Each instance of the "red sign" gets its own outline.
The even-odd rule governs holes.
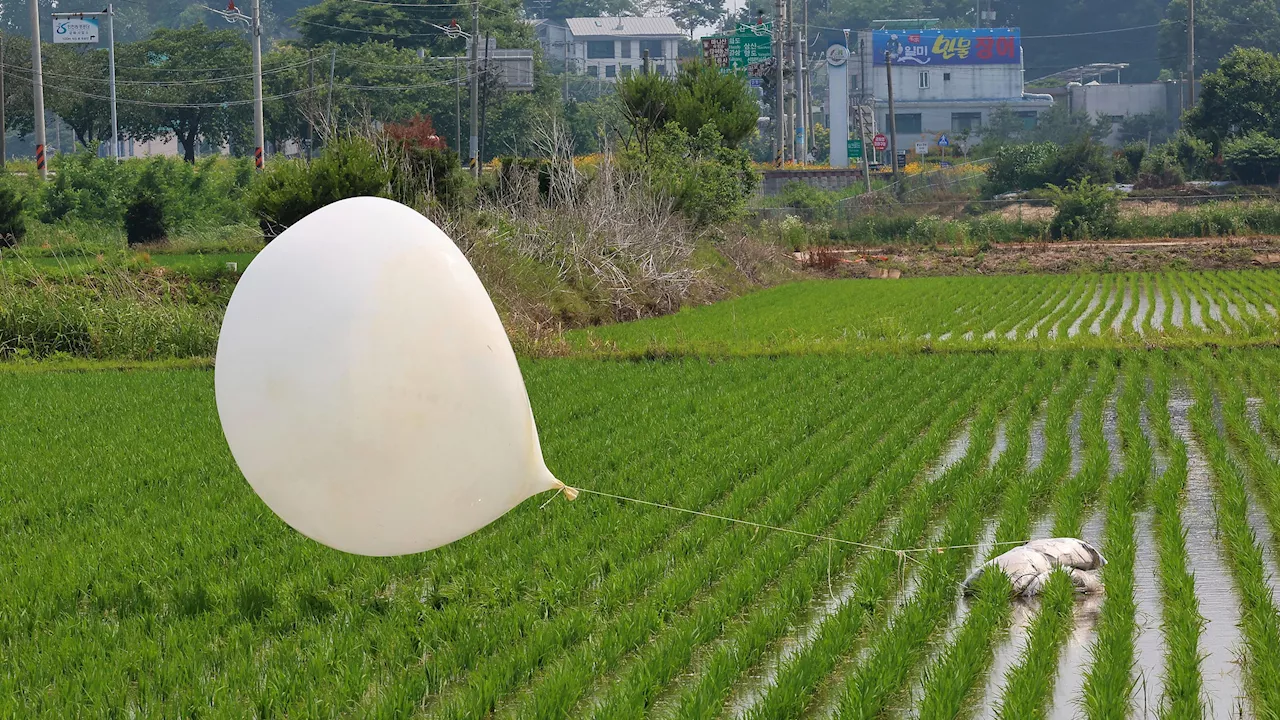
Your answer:
[[[883,134],[876,134],[873,139],[872,144],[877,151],[883,151],[888,148],[889,143],[887,137]]]

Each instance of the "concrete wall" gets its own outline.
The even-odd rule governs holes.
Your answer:
[[[823,190],[837,190],[845,188],[862,181],[861,171],[854,168],[842,168],[840,169],[790,170],[767,170],[763,172],[761,191],[763,195],[770,196],[779,194],[785,185],[793,181],[800,181]]]
[[[1162,113],[1171,118],[1176,118],[1180,113],[1179,97],[1183,87],[1177,83],[1153,82],[1155,83],[1072,85],[1066,89],[1066,101],[1071,112],[1083,112],[1094,118],[1107,115],[1113,119],[1111,135],[1105,141],[1112,146],[1120,145],[1119,130],[1123,117],[1154,113]]]

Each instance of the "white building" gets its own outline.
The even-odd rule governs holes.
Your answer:
[[[1109,122],[1111,126],[1111,134],[1104,140],[1107,144],[1118,147],[1121,143],[1120,128],[1126,118],[1138,115],[1159,115],[1173,122],[1181,115],[1183,87],[1179,82],[1164,82],[1112,84],[1101,84],[1095,80],[1083,85],[1077,82],[1070,83],[1065,90],[1069,111],[1086,113],[1092,117]]]
[[[890,126],[888,110],[888,72],[892,72],[898,150],[912,150],[918,142],[928,143],[932,153],[941,135],[948,135],[954,147],[967,134],[969,144],[977,141],[993,110],[1007,105],[1030,126],[1034,126],[1039,114],[1053,106],[1052,96],[1024,93],[1024,65],[1018,28],[991,29],[927,30],[868,30],[859,32],[851,78],[853,96],[870,95],[874,105],[876,130],[888,136]],[[886,50],[892,57],[892,65],[886,63]]]
[[[670,17],[616,17],[570,18],[565,21],[568,28],[568,61],[572,72],[612,82],[633,72],[640,72],[645,54],[649,57],[652,71],[661,74],[676,74],[679,42],[685,35]],[[549,55],[557,46],[544,46]],[[546,35],[551,36],[552,32],[549,27]]]

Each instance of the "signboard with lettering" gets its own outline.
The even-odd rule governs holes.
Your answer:
[[[878,151],[883,151],[888,148],[889,142],[887,136],[883,134],[876,134],[873,139],[872,143],[874,148]]]
[[[1020,31],[1016,28],[924,30],[918,31],[884,30],[872,32],[873,62],[878,65],[885,65],[885,52],[890,51],[894,65],[979,65],[1018,64],[1022,61]]]
[[[929,150],[929,143],[925,142],[915,142],[915,151],[917,155],[923,155],[928,154]]]
[[[62,18],[53,20],[53,43],[57,44],[66,43],[97,43],[99,39],[99,26],[96,18]]]
[[[702,39],[704,57],[719,67],[722,72],[745,71],[749,77],[761,77],[766,75],[773,66],[772,58],[773,52],[771,36],[751,33],[722,36],[707,36]]]
[[[863,155],[863,144],[861,139],[857,138],[850,138],[847,142],[847,147],[848,157],[851,159],[862,159]]]

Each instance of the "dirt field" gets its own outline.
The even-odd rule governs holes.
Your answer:
[[[1240,238],[1159,239],[1105,242],[1018,243],[995,246],[982,253],[970,249],[941,247],[937,249],[897,247],[823,250],[796,253],[797,262],[823,273],[847,277],[865,275],[873,268],[892,268],[901,270],[904,276],[929,276],[1127,271],[1234,269],[1280,266],[1280,237],[1244,237]]]

